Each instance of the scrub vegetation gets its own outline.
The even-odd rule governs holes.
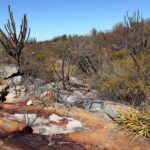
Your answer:
[[[117,24],[109,31],[103,33],[98,31],[94,28],[86,36],[72,35],[64,35],[42,42],[36,40],[36,38],[29,38],[29,34],[26,15],[24,14],[19,35],[16,34],[16,27],[10,7],[9,8],[10,21],[5,25],[6,33],[2,30],[0,30],[1,35],[0,39],[1,45],[0,49],[1,61],[1,65],[4,64],[16,63],[18,67],[18,72],[22,72],[27,77],[31,76],[36,78],[40,78],[48,82],[53,81],[62,81],[64,90],[68,90],[69,81],[71,75],[84,79],[88,86],[97,90],[102,93],[111,100],[119,102],[128,105],[133,106],[136,110],[132,110],[126,113],[122,113],[118,116],[117,121],[122,127],[122,129],[147,138],[150,138],[150,116],[149,112],[150,98],[150,19],[144,19],[141,15],[139,11],[135,12],[130,17],[127,13],[123,22]]]

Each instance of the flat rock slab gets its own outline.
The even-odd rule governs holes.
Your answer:
[[[57,124],[61,123],[61,116],[68,116],[73,119],[81,122],[89,129],[87,130],[74,131],[73,133],[50,135],[32,134],[17,134],[17,133],[5,136],[1,136],[2,143],[3,142],[4,142],[3,146],[8,146],[15,150],[14,148],[21,150],[30,150],[34,149],[47,150],[70,150],[125,150],[149,150],[150,148],[150,143],[145,140],[138,139],[134,140],[128,135],[124,132],[120,132],[118,129],[116,124],[112,122],[106,123],[95,114],[87,112],[85,110],[74,107],[69,111],[64,108],[60,107],[56,108],[48,107],[50,108],[45,108],[41,111],[43,111],[41,115],[47,114],[47,118],[51,121],[49,125],[50,127],[54,122]],[[12,112],[18,113],[19,109],[16,108],[20,106],[2,104],[0,107],[4,111],[12,109]],[[26,106],[26,111],[30,113],[35,113],[37,112],[42,109],[40,107],[32,106]],[[67,122],[63,124],[60,124],[60,126],[66,125]],[[76,123],[79,125],[77,122],[70,125],[76,125]]]
[[[85,128],[81,121],[73,119],[74,118],[64,116],[60,116],[56,114],[49,115],[48,119],[41,116],[37,116],[37,114],[13,114],[15,115],[10,115],[8,118],[10,119],[24,122],[30,126],[32,126],[33,132],[33,133],[37,133],[43,135],[54,135],[59,134],[74,133],[72,132],[87,130],[87,128]]]

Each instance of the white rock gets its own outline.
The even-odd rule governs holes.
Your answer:
[[[18,97],[16,93],[14,91],[13,93],[9,93],[6,97],[6,100],[12,100],[13,98],[17,98]]]
[[[17,120],[18,121],[25,122],[30,125],[32,125],[34,133],[38,133],[39,135],[39,133],[43,135],[50,135],[61,134],[72,133],[76,131],[76,128],[82,127],[82,123],[80,121],[72,119],[73,118],[66,118],[69,122],[66,127],[59,125],[49,124],[50,120],[51,119],[46,119],[42,117],[38,117],[37,114],[30,114],[24,113],[26,114],[18,114],[20,113],[9,116],[9,119]],[[57,121],[61,119],[63,119],[63,117],[61,117],[55,114],[52,114],[52,115],[48,117],[51,118],[53,120]]]
[[[33,105],[33,101],[32,100],[28,100],[30,101],[27,101],[26,105],[29,106],[29,105]]]
[[[67,96],[66,102],[72,104],[73,104],[78,101],[79,101],[84,98],[82,93],[78,91],[75,91],[73,94],[68,97]]]
[[[70,77],[70,81],[73,83],[81,85],[83,84],[83,81],[75,77]]]
[[[22,76],[18,76],[14,77],[10,79],[8,79],[8,81],[9,85],[13,86],[14,84],[17,85],[21,83],[22,81]]]
[[[55,114],[53,114],[49,116],[49,120],[52,121],[56,122],[60,122],[63,118]]]
[[[68,129],[79,128],[83,126],[81,122],[77,120],[73,120],[69,122],[68,123],[66,126]]]
[[[18,68],[14,66],[4,66],[0,68],[0,75],[3,79],[4,76],[6,78],[12,75],[13,74],[18,72]]]
[[[16,88],[17,91],[25,92],[27,90],[26,86],[23,85],[21,86],[18,85]]]
[[[41,117],[38,117],[37,114],[30,114],[26,113],[24,114],[15,114],[10,117],[10,119],[13,119],[18,121],[22,121],[30,125],[34,126],[38,126],[42,124],[46,124],[50,121],[47,119],[45,119]]]
[[[20,97],[19,93],[20,94],[19,92],[17,96],[17,93],[16,95],[15,92],[12,93],[10,93],[6,96],[6,100],[5,103],[13,103],[24,102],[26,100],[21,98]],[[24,95],[20,95],[22,96]],[[18,96],[19,95],[19,98]]]
[[[27,87],[25,86],[21,86],[21,92],[26,92],[27,91]]]
[[[39,133],[43,135],[51,135],[62,134],[71,133],[74,131],[70,130],[66,130],[65,128],[58,126],[54,125],[48,126],[41,125],[43,126],[39,126],[37,129],[37,127],[33,127],[34,133]]]

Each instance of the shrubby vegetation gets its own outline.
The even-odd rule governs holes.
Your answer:
[[[85,36],[71,35],[64,35],[60,36],[48,41],[41,42],[37,42],[35,38],[29,39],[23,43],[24,47],[23,52],[21,49],[22,55],[19,54],[19,66],[21,65],[26,75],[28,75],[36,77],[41,78],[47,81],[55,80],[57,78],[53,67],[56,66],[59,75],[62,72],[61,67],[58,62],[62,62],[64,58],[64,51],[67,55],[65,55],[65,68],[69,66],[76,76],[84,77],[87,81],[91,87],[95,88],[104,93],[112,99],[121,102],[138,106],[143,102],[147,101],[149,93],[149,73],[150,41],[149,43],[150,35],[150,23],[149,19],[143,19],[139,12],[135,12],[131,17],[127,14],[125,17],[125,21],[114,26],[112,30],[104,33],[97,31],[94,27],[91,31],[90,34]],[[10,58],[3,57],[1,61],[8,63],[15,61]],[[1,52],[4,57],[6,52]],[[11,16],[11,21],[14,22],[13,18]],[[12,13],[9,8],[9,13]]]
[[[132,132],[149,138],[150,131],[149,126],[150,118],[147,109],[150,102],[150,26],[150,19],[143,19],[138,11],[133,14],[132,16],[126,15],[124,22],[115,25],[112,30],[104,33],[97,31],[94,27],[91,31],[89,35],[82,36],[74,35],[63,35],[47,41],[41,42],[37,42],[36,39],[27,39],[27,21],[25,15],[22,23],[26,29],[21,41],[18,38],[19,50],[15,47],[9,51],[9,41],[15,33],[15,27],[12,26],[14,34],[7,37],[1,29],[2,36],[0,41],[6,50],[6,52],[16,60],[19,68],[21,65],[25,75],[43,79],[46,81],[54,81],[59,80],[63,82],[63,88],[67,91],[67,85],[69,80],[69,76],[72,75],[86,79],[88,86],[92,88],[95,88],[106,95],[109,99],[128,104],[141,109],[138,111],[133,111],[127,114],[121,113],[118,120],[119,124],[123,125],[123,128]],[[1,53],[2,57],[1,62],[9,63],[14,61],[10,58],[6,60],[6,53],[2,51]],[[11,22],[14,22],[13,18],[10,11]],[[138,112],[142,109],[145,112]],[[21,51],[23,55],[20,55]]]

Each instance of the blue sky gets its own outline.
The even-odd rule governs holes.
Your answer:
[[[23,15],[25,13],[27,13],[29,25],[31,29],[31,37],[35,37],[39,40],[47,40],[59,35],[66,34],[86,34],[90,31],[92,27],[95,27],[98,31],[101,30],[103,31],[111,29],[113,25],[123,20],[123,18],[127,11],[132,14],[134,10],[138,10],[138,9],[142,12],[144,17],[146,18],[150,17],[150,0],[0,0],[0,26],[3,30],[3,25],[7,22],[8,16],[8,11],[7,7],[9,3],[14,14],[14,15],[18,29]]]

